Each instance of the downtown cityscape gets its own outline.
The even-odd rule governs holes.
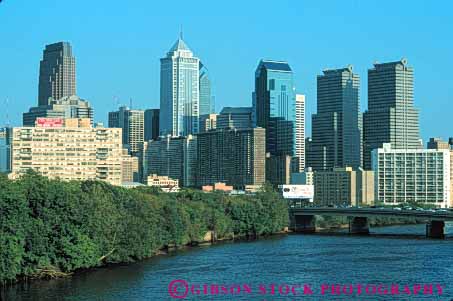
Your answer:
[[[303,0],[214,2],[205,0],[164,2],[76,1],[45,0],[34,2],[0,0],[0,41],[0,167],[0,300],[453,300],[453,243],[453,129],[451,125],[453,69],[451,32],[453,28],[452,3],[445,1],[315,1]]]
[[[453,137],[445,141],[434,136],[424,145],[419,133],[419,110],[414,105],[414,69],[405,58],[392,62],[374,63],[368,71],[368,110],[362,113],[359,106],[360,77],[355,73],[352,65],[337,69],[325,69],[317,77],[317,112],[311,116],[312,134],[305,136],[305,107],[307,99],[303,93],[296,90],[293,71],[289,63],[284,61],[261,59],[255,71],[255,90],[251,93],[250,106],[238,107],[225,107],[216,113],[211,87],[211,76],[205,64],[192,51],[181,35],[161,60],[160,77],[160,108],[135,109],[131,106],[119,106],[117,111],[108,112],[108,125],[94,121],[94,105],[76,94],[76,57],[70,42],[57,42],[45,46],[39,68],[38,103],[23,114],[23,127],[7,127],[2,130],[1,167],[14,180],[31,168],[46,176],[66,180],[83,180],[96,179],[127,187],[136,187],[142,185],[157,186],[168,192],[178,191],[180,187],[198,188],[205,191],[222,190],[234,193],[255,193],[267,182],[276,187],[303,191],[300,196],[317,205],[332,205],[371,206],[379,203],[392,205],[422,203],[444,208],[453,207]]]

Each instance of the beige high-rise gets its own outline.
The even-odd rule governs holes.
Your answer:
[[[49,178],[59,178],[63,180],[101,180],[116,185],[120,185],[122,177],[121,164],[122,160],[122,130],[118,128],[104,128],[100,127],[92,128],[89,118],[73,119],[51,118],[37,118],[35,127],[21,127],[13,128],[12,141],[12,169],[11,178],[16,178],[30,169],[34,170]]]

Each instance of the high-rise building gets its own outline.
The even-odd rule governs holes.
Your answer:
[[[271,182],[274,186],[281,185],[287,185],[291,183],[291,174],[293,170],[292,166],[292,157],[288,155],[271,155],[270,153],[266,153],[266,161],[265,165],[266,171],[266,181]]]
[[[219,182],[222,182],[240,189],[244,189],[248,185],[263,185],[265,181],[265,130],[262,128],[251,128],[247,129],[223,129],[197,134],[198,168],[198,186],[212,185]]]
[[[314,171],[314,186],[315,190],[314,199],[314,203],[318,205],[328,205],[332,204],[339,205],[350,205],[355,206],[364,204],[369,205],[374,204],[374,175],[373,171],[365,171],[360,168],[356,171],[351,167],[346,167],[342,168],[336,167],[331,170],[325,171]]]
[[[368,109],[364,114],[364,121],[363,138],[364,142],[363,163],[365,169],[371,169],[371,150],[383,147],[383,143],[390,143],[393,149],[413,149],[420,148],[419,124],[418,117],[418,110],[413,106],[414,98],[414,81],[413,68],[408,66],[406,58],[400,61],[380,64],[375,62],[374,68],[368,70]]]
[[[140,150],[140,146],[144,140],[144,110],[134,110],[127,108],[129,107],[121,106],[118,111],[109,112],[108,126],[112,128],[122,128],[122,142],[125,148],[127,148],[132,155],[137,156]]]
[[[167,176],[173,179],[177,179],[182,186],[189,187],[196,186],[197,148],[197,137],[190,135],[186,137],[179,136],[177,137],[172,137],[169,135],[165,137],[160,137],[156,140],[149,141],[146,146],[143,152],[144,157],[143,162],[147,161],[147,165],[144,169],[147,171],[143,175],[143,179],[145,179],[152,174],[156,174],[159,176]]]
[[[49,104],[43,105],[36,107],[31,107],[28,112],[23,113],[23,126],[34,126],[36,119],[41,117],[56,118],[89,118],[93,125],[93,119],[94,113],[93,109],[88,101],[80,98],[77,96],[73,95],[69,96],[63,97],[57,100],[50,98],[49,100]]]
[[[297,160],[295,167],[295,172],[302,172],[305,167],[305,95],[296,94],[296,137],[295,160]]]
[[[160,110],[158,109],[148,109],[144,111],[144,139],[145,141],[154,140],[159,136],[159,118]]]
[[[76,95],[76,71],[75,58],[72,53],[72,48],[69,42],[61,42],[52,44],[46,46],[43,52],[43,58],[40,63],[39,81],[38,104],[40,106],[50,105],[49,98],[56,100],[58,100],[64,97]]]
[[[255,90],[253,94],[253,122],[259,127],[263,127],[266,131],[266,152],[270,156],[266,161],[273,162],[278,166],[286,166],[287,156],[294,157],[296,148],[296,100],[293,73],[288,63],[276,61],[261,60],[255,72]],[[277,170],[273,169],[266,173],[267,180],[275,185],[286,184],[282,182],[272,182],[277,179],[290,179],[290,173],[284,177],[276,175],[272,175],[272,172],[277,172]],[[280,160],[279,164],[274,160]]]
[[[8,170],[8,155],[9,145],[7,142],[7,129],[5,128],[0,128],[0,173],[9,171]]]
[[[203,65],[201,61],[199,63],[199,116],[204,115],[211,114],[215,112],[214,104],[214,100],[212,94],[211,82],[207,68]]]
[[[430,138],[429,143],[428,141],[427,147],[428,149],[441,150],[449,150],[450,156],[450,202],[449,207],[453,207],[453,143],[453,139],[451,138],[450,137],[448,142],[444,141],[440,138]]]
[[[436,137],[437,138],[430,138],[427,144],[427,149],[445,149],[449,150],[450,148],[450,146],[448,142]]]
[[[217,128],[222,129],[232,128],[241,129],[245,129],[253,127],[252,120],[252,107],[224,107],[221,111],[217,118]]]
[[[47,177],[65,180],[101,180],[120,186],[122,177],[121,170],[122,145],[121,140],[121,129],[92,127],[89,119],[37,118],[35,127],[18,127],[12,129],[11,157],[12,165],[10,177],[15,179],[31,168]]]
[[[359,123],[360,119],[359,106],[359,76],[353,73],[352,65],[348,67],[334,70],[324,70],[322,75],[318,75],[317,80],[317,113],[312,115],[312,157],[313,161],[310,164],[314,171],[331,170],[336,167],[344,167],[348,166],[357,169],[361,166],[360,148],[361,142],[361,135]]]
[[[391,143],[385,143],[382,148],[372,150],[372,167],[375,172],[375,200],[387,204],[394,205],[402,203],[429,203],[443,208],[451,206],[451,190],[450,181],[451,174],[450,170],[451,166],[450,162],[451,158],[450,150],[446,149],[392,149]]]
[[[137,182],[139,181],[139,159],[136,157],[129,155],[127,149],[123,149],[121,162],[122,172],[122,183],[126,183]]]
[[[200,115],[200,120],[199,118],[200,123],[199,128],[199,133],[203,133],[217,128],[217,122],[218,114],[207,114],[205,115]]]
[[[185,136],[192,134],[198,133],[199,119],[200,112],[199,107],[200,88],[199,83],[199,60],[180,37],[169,51],[166,57],[161,59],[160,90],[160,118],[159,123],[160,135]]]

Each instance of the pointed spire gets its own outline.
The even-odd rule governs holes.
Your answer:
[[[182,41],[183,39],[183,26],[181,23],[180,28],[180,37],[179,37]]]

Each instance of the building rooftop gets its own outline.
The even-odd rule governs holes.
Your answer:
[[[252,107],[225,107],[221,110],[220,114],[248,114],[252,113]]]
[[[288,63],[284,61],[279,61],[265,60],[261,60],[258,69],[259,69],[263,67],[270,70],[275,70],[279,71],[292,72],[292,71]]]
[[[181,37],[180,37],[171,48],[169,51],[169,53],[175,52],[178,51],[191,51],[189,47],[187,45],[182,39]]]

